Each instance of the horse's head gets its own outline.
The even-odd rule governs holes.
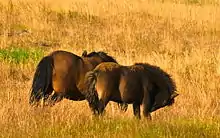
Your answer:
[[[86,53],[88,52],[86,51],[85,51],[82,53],[82,57],[88,58],[93,61],[95,61],[99,63],[104,62],[113,62],[117,63],[117,62],[114,58],[110,56],[106,53],[101,51],[97,52]]]
[[[151,109],[151,113],[152,112],[160,108],[167,106],[171,106],[174,102],[175,96],[176,98],[179,94],[175,92],[173,93],[169,96],[168,97],[166,96],[160,97],[163,95],[157,95],[157,99],[156,97],[153,105]]]
[[[151,111],[152,112],[160,108],[167,106],[171,106],[174,102],[174,98],[178,96],[180,94],[176,93],[176,85],[174,81],[169,74],[164,71],[159,67],[145,63],[137,63],[134,65],[138,65],[144,67],[147,72],[148,72],[149,82],[151,82],[153,87],[152,88],[151,92],[153,101]]]

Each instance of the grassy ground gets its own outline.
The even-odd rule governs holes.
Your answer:
[[[28,0],[28,2],[21,0],[6,1],[0,0],[0,97],[0,137],[97,137],[206,137],[218,137],[220,134],[220,58],[220,15],[220,0],[182,0],[178,1],[174,0],[133,0],[129,1],[99,0],[67,0],[64,2],[60,0],[54,0],[40,1]],[[65,100],[50,108],[31,108],[28,104],[29,93],[36,65],[43,56],[53,51],[59,49],[66,50],[74,53],[80,55],[83,50],[94,51],[103,50],[116,58],[120,64],[126,65],[130,65],[136,62],[147,62],[151,64],[157,65],[172,75],[177,84],[177,89],[179,94],[173,106],[164,108],[152,113],[153,119],[150,123],[143,119],[139,121],[133,118],[132,107],[125,113],[120,112],[115,103],[109,103],[105,116],[101,118],[93,118],[89,109],[86,101],[77,102]]]

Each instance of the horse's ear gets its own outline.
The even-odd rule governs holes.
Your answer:
[[[85,49],[82,54],[82,57],[86,57],[87,55],[87,51]]]
[[[178,96],[179,94],[175,92],[171,95],[171,99],[172,99]]]

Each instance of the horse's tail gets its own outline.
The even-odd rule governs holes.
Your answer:
[[[98,71],[90,71],[86,73],[85,80],[85,89],[84,91],[85,97],[87,100],[91,109],[92,109],[95,115],[98,111],[99,114],[99,99],[97,91],[95,87],[95,85],[97,81],[97,79]]]
[[[35,103],[40,101],[40,99],[45,98],[46,98],[47,95],[46,92],[49,87],[51,87],[52,79],[52,73],[54,65],[53,59],[52,56],[46,56],[41,60],[37,66],[34,76],[32,85],[31,90],[30,98],[29,100],[29,104],[33,105]]]

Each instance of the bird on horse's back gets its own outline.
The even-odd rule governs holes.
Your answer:
[[[42,58],[37,67],[34,75],[29,102],[32,105],[37,105],[41,99],[48,102],[51,106],[58,102],[64,98],[77,101],[80,100],[84,100],[85,98],[81,91],[84,86],[84,80],[85,74],[89,71],[93,69],[99,64],[103,62],[113,62],[117,63],[117,61],[112,57],[103,52],[94,52],[88,53],[84,51],[81,57],[70,52],[64,51],[58,50],[60,51],[55,51],[46,56]]]

